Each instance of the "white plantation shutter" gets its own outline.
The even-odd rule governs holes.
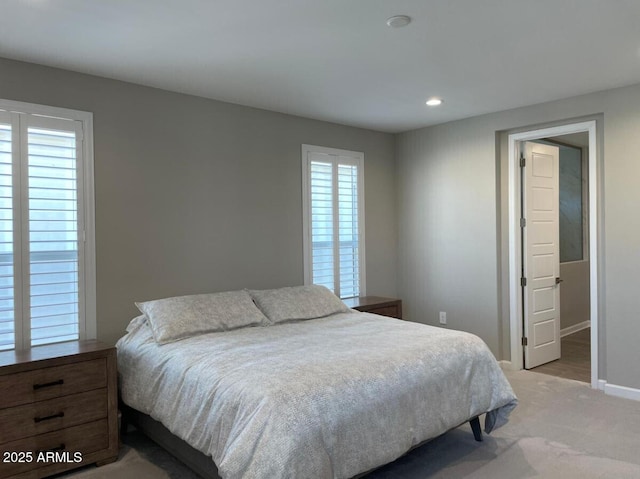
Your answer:
[[[333,194],[333,164],[316,161],[311,161],[310,165],[311,197],[311,238],[312,248],[311,252],[312,264],[312,283],[322,285],[334,291],[335,272],[334,263],[334,229],[333,206],[334,201]]]
[[[95,274],[87,274],[85,212],[86,185],[84,171],[84,121],[51,117],[17,111],[0,111],[0,349],[25,349],[33,346],[92,337],[94,332],[87,333],[87,327],[95,331],[95,313],[87,315],[87,292],[95,293]],[[87,276],[92,276],[92,281],[86,282]]]
[[[15,341],[14,300],[13,220],[13,199],[12,136],[12,126],[9,122],[9,116],[0,117],[0,350],[13,349]]]
[[[29,250],[29,281],[31,324],[31,345],[79,339],[79,285],[78,276],[79,248],[78,235],[79,231],[77,165],[78,136],[75,130],[69,131],[69,125],[61,125],[56,129],[49,129],[29,127],[27,131]]]
[[[303,171],[305,226],[304,244],[305,256],[305,283],[310,284],[318,284],[326,286],[341,298],[353,297],[364,294],[364,267],[363,208],[362,199],[363,157],[361,153],[303,145]]]
[[[340,267],[340,277],[339,288],[341,297],[354,297],[360,295],[359,262],[358,199],[358,167],[354,165],[342,164],[338,163],[338,232]]]

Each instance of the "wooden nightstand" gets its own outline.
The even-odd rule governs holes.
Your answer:
[[[116,349],[94,341],[75,341],[31,348],[22,352],[9,351],[0,353],[0,451],[0,478],[37,479],[92,463],[105,464],[117,459],[118,449]]]
[[[349,307],[362,312],[366,312],[402,319],[402,302],[400,299],[372,296],[365,296],[363,297],[359,297],[344,299],[343,302]]]

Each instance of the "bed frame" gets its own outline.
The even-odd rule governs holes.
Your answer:
[[[126,435],[129,424],[134,426],[172,455],[178,459],[199,475],[205,479],[221,479],[216,466],[211,457],[204,454],[191,446],[183,440],[173,434],[163,425],[149,416],[121,403],[120,408],[122,414],[121,421],[121,433]]]
[[[204,454],[173,434],[163,425],[149,416],[120,402],[120,409],[122,414],[121,421],[121,431],[123,435],[127,433],[128,425],[133,425],[151,439],[199,475],[205,479],[221,479],[216,466],[211,457]],[[474,437],[476,441],[483,441],[479,417],[477,416],[469,420]],[[362,475],[367,474],[372,471],[368,471]],[[417,447],[425,443],[420,443]]]

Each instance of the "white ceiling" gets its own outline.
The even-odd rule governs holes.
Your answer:
[[[68,69],[270,110],[390,132],[397,132],[472,116],[640,82],[640,0],[0,0],[0,56]],[[387,17],[400,14],[410,15],[414,21],[406,28],[392,29],[385,25]],[[423,102],[431,95],[443,96],[445,103],[437,108],[427,108]]]

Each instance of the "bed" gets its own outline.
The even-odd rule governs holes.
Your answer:
[[[357,476],[392,461],[418,445],[468,421],[477,426],[477,417],[485,413],[485,432],[504,424],[518,400],[484,341],[473,335],[350,310],[341,302],[314,287],[244,292],[243,305],[225,317],[233,301],[226,297],[214,304],[205,297],[192,304],[188,298],[170,306],[146,303],[140,308],[143,314],[132,321],[117,345],[121,401],[150,432],[163,430],[180,439],[203,470],[203,456],[210,458],[210,478],[347,478]],[[223,318],[212,328],[208,323],[218,308]],[[237,317],[242,317],[243,326],[237,326]]]

